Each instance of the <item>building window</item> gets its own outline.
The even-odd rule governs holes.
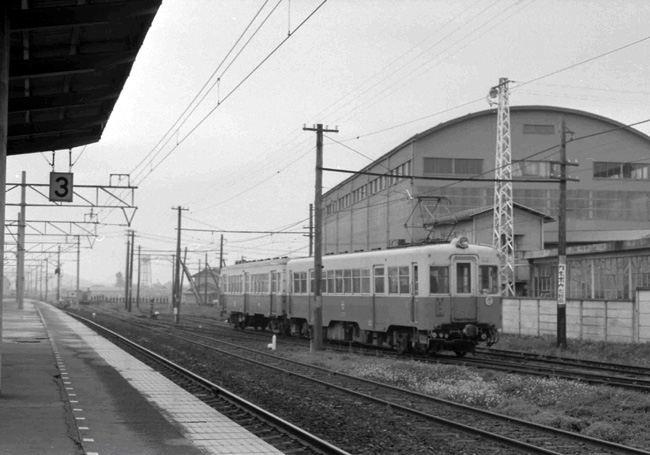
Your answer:
[[[519,176],[547,178],[554,177],[559,177],[560,174],[559,165],[557,164],[541,161],[512,161],[512,176],[515,177]]]
[[[555,125],[539,124],[523,124],[523,134],[539,134],[550,135],[555,134]]]
[[[619,179],[646,180],[650,179],[650,164],[638,163],[627,163],[605,162],[594,162],[593,174],[594,178]]]
[[[483,165],[482,167],[483,159],[447,158],[424,158],[424,174],[444,174],[467,175],[476,175],[482,173]]]

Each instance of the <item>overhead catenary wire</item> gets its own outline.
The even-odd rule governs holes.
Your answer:
[[[176,144],[154,165],[152,164],[148,171],[136,184],[139,185],[150,175],[188,138],[229,98],[261,67],[292,37],[293,37],[298,30],[303,27],[306,22],[313,17],[318,10],[328,1],[324,0],[304,19],[303,19],[293,31],[292,34],[286,37],[277,45],[241,80],[236,84],[234,88],[229,91],[224,98],[201,118],[198,123],[193,126],[187,134],[177,140]],[[171,127],[170,131],[174,129]]]

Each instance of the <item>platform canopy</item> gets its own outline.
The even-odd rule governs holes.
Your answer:
[[[7,155],[13,155],[74,148],[99,141],[115,104],[128,77],[135,59],[162,0],[9,0],[10,48]]]

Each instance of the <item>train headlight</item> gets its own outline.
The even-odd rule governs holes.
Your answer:
[[[494,300],[492,296],[487,296],[485,300],[485,304],[488,306],[491,306],[494,302]]]
[[[481,335],[481,339],[484,340],[488,339],[487,338],[487,334],[486,333],[482,333]]]
[[[469,244],[469,241],[467,237],[463,236],[456,240],[456,246],[459,248],[464,249],[468,248]]]

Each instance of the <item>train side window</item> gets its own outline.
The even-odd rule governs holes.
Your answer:
[[[448,294],[449,292],[449,268],[446,266],[430,266],[430,294],[437,294],[441,293]]]
[[[294,292],[296,294],[307,294],[307,272],[293,272]]]
[[[331,294],[335,293],[335,275],[334,270],[328,270],[327,273],[327,292]]]
[[[279,292],[279,273],[275,272],[276,271],[271,271],[271,288],[270,293],[275,294]]]
[[[314,272],[313,270],[309,270],[309,280],[310,284],[308,292],[311,293],[315,289],[314,284]]]
[[[361,269],[361,293],[366,294],[370,293],[370,270],[368,269]]]
[[[374,266],[374,290],[375,294],[385,294],[385,270],[383,266]]]
[[[400,266],[398,270],[399,288],[399,294],[410,294],[409,277],[409,266]]]
[[[347,294],[351,294],[352,292],[352,271],[351,269],[348,269],[344,270],[344,293]]]
[[[479,268],[479,277],[480,289],[481,293],[494,294],[499,294],[498,281],[498,270],[497,266],[491,265],[481,265]]]
[[[471,273],[471,263],[460,263],[456,263],[456,292],[459,294],[469,294],[472,292]]]
[[[353,269],[352,272],[352,293],[357,294],[361,293],[361,270],[359,269]]]
[[[419,281],[418,266],[417,262],[412,264],[413,276],[413,295],[419,295]]]
[[[399,282],[398,267],[388,267],[388,294],[398,294],[399,290]]]
[[[327,293],[327,275],[326,271],[322,271],[321,282],[321,295]]]
[[[335,277],[336,293],[343,293],[343,270],[336,270],[335,273]]]

